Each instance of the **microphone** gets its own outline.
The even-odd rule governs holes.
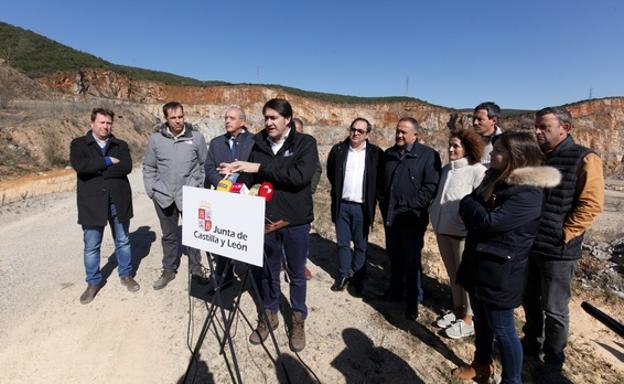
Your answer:
[[[218,182],[216,189],[218,191],[225,192],[229,192],[231,191],[233,186],[236,182],[238,178],[240,175],[240,173],[233,173],[225,177]]]
[[[228,192],[235,193],[244,195],[248,195],[249,194],[249,190],[244,183],[233,183],[231,188]]]
[[[229,175],[226,179],[231,181],[232,183],[236,183],[237,180],[240,175],[241,174],[237,172]]]
[[[258,196],[258,192],[260,187],[260,184],[255,184],[249,189],[248,194],[252,196]]]
[[[220,180],[217,186],[216,191],[228,192],[232,189],[233,183],[233,182],[227,179],[223,179],[221,180]]]
[[[247,194],[251,196],[256,196],[263,197],[267,203],[269,201],[272,199],[274,189],[272,184],[269,182],[262,182],[264,183],[254,185],[248,190]]]
[[[274,189],[272,183],[266,181],[261,183],[259,188],[258,191],[258,196],[263,197],[267,203],[268,202],[272,200]]]

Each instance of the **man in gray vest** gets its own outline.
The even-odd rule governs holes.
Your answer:
[[[153,201],[162,228],[163,264],[162,274],[153,284],[154,289],[162,289],[175,277],[180,261],[178,250],[180,241],[178,237],[178,220],[182,213],[182,187],[186,185],[194,187],[203,187],[204,181],[204,164],[207,152],[204,136],[190,124],[184,122],[184,112],[182,104],[174,101],[163,105],[163,112],[166,122],[158,126],[149,139],[143,163],[143,179],[146,193]],[[200,252],[196,249],[188,248],[190,271],[195,275],[203,275],[200,260]]]
[[[490,159],[490,153],[493,147],[492,141],[494,137],[498,136],[502,133],[501,129],[497,125],[497,121],[500,115],[501,108],[493,102],[484,102],[475,107],[473,114],[473,130],[481,136],[484,141],[485,146],[481,160],[481,162],[485,167],[489,167]]]
[[[525,354],[537,356],[540,351],[544,351],[544,370],[539,379],[547,383],[562,383],[561,369],[565,359],[564,350],[568,340],[569,320],[569,311],[568,307],[571,296],[571,281],[581,253],[581,247],[585,231],[591,226],[595,218],[602,212],[604,200],[604,183],[602,163],[598,155],[591,150],[575,143],[570,133],[572,126],[572,117],[566,109],[561,107],[540,109],[536,114],[535,129],[537,140],[546,158],[546,164],[557,168],[562,173],[562,181],[560,185],[547,191],[545,198],[543,216],[536,236],[530,261],[529,278],[523,305],[526,313],[526,322],[524,329],[523,347]]]

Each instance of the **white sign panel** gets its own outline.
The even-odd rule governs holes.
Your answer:
[[[262,197],[243,195],[212,190],[183,186],[183,214],[182,241],[184,245],[199,249],[257,266],[262,266],[263,260],[264,229],[265,215],[265,201]]]

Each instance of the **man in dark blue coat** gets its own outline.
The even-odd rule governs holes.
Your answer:
[[[101,108],[97,108],[92,111],[90,129],[85,136],[74,139],[70,146],[70,162],[77,174],[77,189],[78,223],[82,225],[84,244],[84,259],[87,287],[79,299],[82,304],[88,304],[94,299],[103,284],[103,278],[99,267],[100,261],[100,249],[104,228],[109,223],[113,234],[119,275],[122,283],[131,292],[138,291],[140,287],[132,276],[131,250],[129,236],[129,221],[133,215],[131,190],[127,175],[132,171],[132,161],[127,143],[114,137],[111,133],[114,115],[112,111]]]
[[[423,300],[421,253],[424,243],[424,235],[428,222],[428,208],[436,192],[440,177],[441,165],[439,154],[433,148],[417,143],[418,122],[409,116],[399,120],[396,128],[395,145],[385,151],[380,206],[383,216],[386,235],[386,248],[391,264],[390,288],[383,297],[390,301],[401,301],[405,292],[406,303],[405,314],[409,319],[414,320],[418,317],[418,304]]]
[[[205,173],[206,177],[204,183],[205,188],[211,188],[216,189],[219,182],[225,175],[219,173],[218,168],[219,164],[224,163],[230,163],[238,160],[247,161],[254,143],[254,135],[250,133],[245,125],[246,119],[245,113],[240,107],[232,106],[226,110],[225,117],[225,127],[226,133],[211,139],[205,164]],[[232,282],[233,274],[231,266],[226,272],[226,260],[218,255],[214,255],[216,260],[215,276],[209,281],[212,285],[211,290],[215,288],[218,282],[222,282],[224,286]]]
[[[205,163],[205,179],[204,186],[208,188],[212,187],[216,189],[217,185],[224,175],[220,174],[217,168],[222,163],[230,163],[237,160],[247,161],[254,143],[254,135],[247,130],[246,123],[246,117],[244,111],[239,107],[234,106],[227,109],[225,116],[225,134],[216,137],[211,140],[209,145],[207,157]]]

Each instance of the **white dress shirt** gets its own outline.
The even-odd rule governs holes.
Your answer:
[[[267,137],[267,141],[268,141],[274,155],[276,155],[279,150],[281,149],[284,144],[286,140],[286,139],[290,133],[290,127],[287,132],[283,135],[279,142],[277,142],[273,141],[270,137]]]
[[[363,189],[364,185],[364,178],[366,154],[366,142],[360,150],[355,150],[349,145],[346,163],[342,195],[342,199],[350,202],[363,203],[364,199]]]

